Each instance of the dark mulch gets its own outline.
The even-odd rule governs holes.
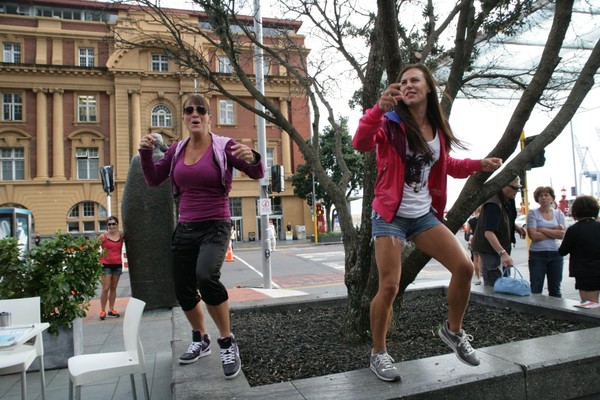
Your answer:
[[[344,310],[339,308],[317,309],[300,309],[278,313],[267,313],[255,312],[244,314],[232,313],[232,327],[236,335],[241,351],[243,371],[251,386],[257,386],[342,372],[368,367],[368,357],[370,353],[370,344],[349,344],[340,339]],[[478,348],[588,328],[591,325],[549,319],[545,317],[516,312],[509,309],[499,309],[471,302],[467,311],[463,327],[467,333],[474,336],[473,347]],[[446,298],[441,295],[427,295],[405,300],[399,328],[392,329],[388,337],[388,353],[398,362],[452,353],[437,335],[437,329],[447,314]]]

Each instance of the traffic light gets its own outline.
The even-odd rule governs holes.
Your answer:
[[[101,167],[99,172],[100,172],[103,188],[106,193],[109,194],[114,191],[113,165],[109,165],[111,166],[103,166]]]
[[[306,198],[307,203],[309,206],[313,206],[313,197],[312,192],[308,194],[307,193]]]
[[[545,164],[545,151],[543,148],[542,150],[535,154],[532,161],[525,166],[526,170],[531,170],[532,168],[543,167]],[[537,135],[533,136],[532,136],[525,138],[524,142],[526,146],[534,140],[537,136]]]
[[[319,202],[316,206],[316,212],[317,216],[322,216],[323,214],[323,207]]]
[[[271,168],[271,174],[272,182],[271,186],[273,192],[282,192],[285,190],[284,171],[284,167],[281,165],[272,165]]]

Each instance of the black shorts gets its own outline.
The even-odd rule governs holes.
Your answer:
[[[600,291],[600,277],[591,277],[581,278],[575,277],[575,289],[585,291]]]
[[[231,231],[231,220],[224,221],[210,221],[186,223],[178,223],[172,238],[171,248],[173,264],[173,269],[176,297],[183,311],[188,311],[194,308],[201,298],[207,305],[218,305],[228,300],[228,292],[220,281],[222,267],[229,244]]]

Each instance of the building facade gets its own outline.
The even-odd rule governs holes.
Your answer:
[[[165,33],[165,27],[157,23],[147,11],[98,2],[67,0],[38,0],[29,2],[3,2],[0,6],[0,39],[2,43],[0,58],[0,94],[2,101],[2,114],[0,120],[0,207],[18,207],[32,211],[35,231],[43,237],[53,235],[59,230],[93,237],[106,228],[107,213],[120,217],[122,196],[131,159],[136,155],[140,137],[151,132],[160,132],[165,143],[170,145],[188,136],[182,127],[182,103],[193,93],[205,94],[210,103],[214,132],[258,149],[256,116],[229,99],[207,89],[209,84],[182,69],[162,50],[145,44],[136,49],[118,46],[115,37],[122,36],[135,40],[133,25],[145,32]],[[310,132],[307,98],[298,95],[282,66],[267,63],[265,67],[265,93],[308,139]],[[259,238],[260,218],[258,211],[259,183],[237,172],[230,195],[231,208],[238,240],[246,241]],[[308,234],[312,233],[311,211],[303,200],[293,195],[293,189],[286,178],[285,192],[272,194],[273,218],[280,238],[285,238],[285,225],[304,226]],[[280,128],[266,124],[267,152],[264,156],[267,166],[283,164],[286,177],[295,171],[298,164],[304,163],[298,148]],[[249,97],[247,92],[232,72],[226,58],[215,51],[214,72],[221,75],[223,85],[239,97]],[[98,169],[111,164],[114,170],[114,190],[108,197],[103,188]],[[204,15],[198,12],[176,11],[179,19],[201,26]],[[284,20],[287,29],[299,30],[300,23]],[[274,26],[281,22],[270,20]],[[302,44],[304,37],[297,35]]]

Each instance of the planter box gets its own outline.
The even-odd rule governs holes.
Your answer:
[[[339,235],[319,235],[318,238],[318,243],[342,243],[342,236],[341,234]],[[315,238],[313,234],[311,237],[311,242],[315,243]]]
[[[43,332],[44,352],[44,364],[45,370],[67,368],[69,358],[83,353],[82,328],[82,320],[78,319],[73,322],[73,329],[59,328],[58,336],[50,334],[46,331]],[[39,357],[33,363],[28,371],[39,371]]]

